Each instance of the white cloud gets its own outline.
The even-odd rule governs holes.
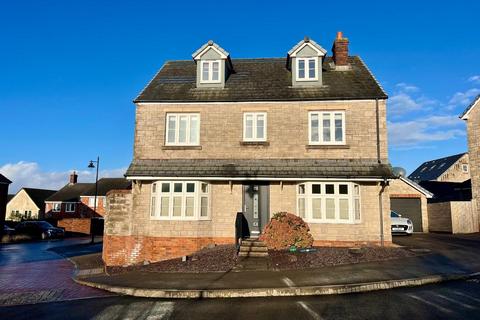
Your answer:
[[[476,83],[480,84],[480,75],[475,75],[468,78],[469,83],[470,82]]]
[[[464,92],[456,92],[449,101],[448,103],[447,110],[452,110],[457,108],[458,107],[463,109],[464,108],[468,106],[479,93],[480,95],[480,88],[471,88]]]
[[[60,171],[43,171],[36,162],[31,162],[21,161],[17,163],[10,163],[0,166],[0,172],[13,182],[12,183],[9,189],[9,193],[16,193],[20,188],[25,187],[51,189],[55,190],[61,188],[68,182],[70,173],[74,170]],[[126,168],[114,169],[100,170],[99,177],[122,177],[126,170]],[[79,182],[94,182],[95,178],[95,170],[83,170],[81,171],[77,171],[79,178],[78,177]]]
[[[419,94],[420,89],[418,87],[404,83],[400,83],[395,86],[397,91],[390,97],[389,101],[388,108],[390,115],[397,117],[411,112],[425,111],[429,110],[431,106],[437,104],[437,101],[426,97],[426,96]]]
[[[446,115],[444,116],[431,116],[414,120],[394,122],[388,122],[389,142],[392,147],[396,149],[414,149],[420,146],[426,146],[431,142],[444,141],[466,136],[463,122],[455,115]]]

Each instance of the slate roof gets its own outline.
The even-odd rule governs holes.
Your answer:
[[[82,194],[91,188],[94,183],[78,183],[74,184],[68,184],[48,198],[44,201],[54,201],[73,202],[77,202]]]
[[[3,175],[0,172],[0,184],[11,184],[12,182]]]
[[[133,160],[127,171],[126,176],[181,177],[206,177],[257,178],[377,178],[381,177],[392,178],[394,174],[390,165],[380,165],[374,160],[331,160],[297,159],[242,160],[224,159],[220,160],[208,159],[189,160],[185,159],[166,159],[162,160]]]
[[[45,206],[45,200],[57,192],[56,190],[39,189],[33,188],[23,188],[23,189],[28,195],[38,208],[42,210]]]
[[[453,182],[431,181],[421,181],[419,184],[424,188],[428,190],[434,194],[434,198],[428,201],[431,202],[459,201],[470,201],[472,198],[471,183],[471,179],[461,183]]]
[[[196,88],[196,65],[194,61],[167,61],[151,81],[135,100],[134,102],[238,102],[261,101],[304,101],[309,100],[382,99],[388,98],[386,94],[363,62],[358,56],[352,56],[347,59],[352,70],[344,71],[336,71],[332,69],[332,58],[327,56],[324,60],[322,76],[324,85],[320,87],[292,87],[291,71],[286,68],[286,58],[231,59],[235,71],[228,77],[224,88]]]
[[[409,179],[417,182],[422,181],[435,180],[460,159],[460,158],[467,153],[463,153],[443,158],[432,160],[425,162],[421,165],[413,172],[408,176]]]
[[[131,181],[127,180],[124,178],[103,178],[98,180],[98,191],[97,196],[105,196],[110,190],[119,189],[131,189]],[[93,182],[92,186],[81,194],[83,196],[95,196],[95,185]]]

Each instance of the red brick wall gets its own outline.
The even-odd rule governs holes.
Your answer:
[[[139,264],[145,261],[154,262],[175,258],[190,254],[210,244],[231,244],[235,243],[234,238],[204,238],[164,237],[120,236],[104,235],[103,244],[103,260],[107,266],[121,266]]]
[[[375,246],[380,246],[382,242],[378,241],[338,241],[318,240],[314,240],[313,246],[330,247],[354,247]],[[388,247],[393,245],[391,241],[385,241],[384,245]]]
[[[65,229],[65,231],[81,233],[88,234],[90,234],[90,229],[91,219],[89,218],[66,218],[62,219],[58,219],[57,226]]]

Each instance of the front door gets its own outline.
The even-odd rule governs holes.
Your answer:
[[[243,184],[243,212],[248,224],[248,232],[244,232],[244,236],[254,237],[258,237],[269,220],[269,184],[260,182],[253,182]]]

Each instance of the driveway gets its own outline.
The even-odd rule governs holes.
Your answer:
[[[80,246],[89,242],[90,238],[74,238],[70,239],[43,241],[15,244],[0,245],[0,305],[10,305],[57,301],[81,298],[105,296],[110,294],[103,291],[76,284],[71,278],[74,269],[73,264],[55,251],[61,252],[63,248],[88,248],[87,252],[97,251],[101,250],[101,244],[90,246]],[[80,250],[77,254],[84,254]]]

